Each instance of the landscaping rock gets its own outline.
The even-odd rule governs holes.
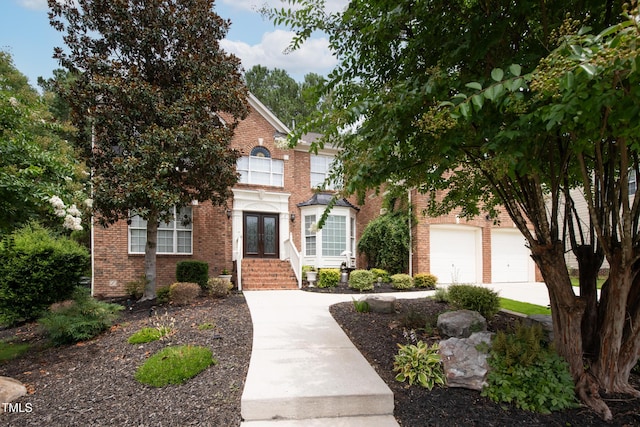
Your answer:
[[[489,368],[487,359],[493,333],[487,332],[474,333],[468,338],[450,338],[440,342],[440,354],[449,387],[455,387],[464,388],[481,391],[486,384],[486,375]]]
[[[14,379],[8,377],[0,376],[0,403],[8,403],[13,401],[27,394],[27,390],[25,386],[20,382]]]
[[[482,332],[487,330],[487,326],[486,319],[476,311],[466,310],[458,310],[444,313],[438,316],[437,326],[441,333],[450,337],[463,338],[467,338],[474,332]]]
[[[532,326],[536,324],[540,324],[546,336],[548,342],[553,342],[554,335],[553,334],[553,323],[551,315],[538,314],[528,315],[525,322],[528,326]]]
[[[395,309],[396,297],[390,296],[384,296],[368,295],[361,299],[361,301],[366,301],[369,305],[370,312],[381,313],[394,313]]]

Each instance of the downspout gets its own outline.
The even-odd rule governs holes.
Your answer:
[[[413,277],[413,265],[412,260],[413,256],[412,245],[412,207],[411,188],[408,191],[408,211],[409,213],[408,218],[409,240],[409,275]]]

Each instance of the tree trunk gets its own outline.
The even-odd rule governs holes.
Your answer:
[[[611,411],[599,395],[599,386],[596,378],[585,371],[583,358],[582,323],[586,306],[585,301],[576,296],[573,290],[566,266],[562,241],[557,241],[549,245],[531,244],[532,257],[540,269],[549,293],[554,333],[554,343],[557,351],[566,361],[569,365],[569,369],[575,381],[577,394],[582,401],[606,420],[612,420]]]
[[[599,349],[599,326],[597,284],[597,279],[600,268],[604,259],[604,253],[600,250],[594,250],[593,245],[580,245],[573,248],[573,252],[576,257],[579,267],[580,298],[585,305],[584,316],[582,320],[582,328],[583,349],[585,357],[590,360],[594,360],[598,357]]]
[[[152,300],[156,298],[156,260],[157,244],[158,224],[157,215],[150,215],[147,221],[147,236],[145,250],[145,274],[146,282],[143,295],[140,301]]]

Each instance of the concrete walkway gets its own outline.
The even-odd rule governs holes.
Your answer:
[[[394,404],[392,392],[351,342],[330,314],[327,307],[338,302],[350,301],[359,295],[314,293],[296,290],[244,292],[252,316],[253,328],[253,346],[249,368],[241,401],[242,427],[346,427],[357,426],[378,427],[398,427],[393,414]],[[546,287],[540,283],[521,283],[517,284],[484,285],[495,290],[503,297],[547,306],[549,302]],[[418,298],[432,295],[434,290],[391,294],[397,298]]]

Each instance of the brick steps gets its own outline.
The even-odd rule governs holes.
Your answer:
[[[297,281],[294,273],[290,265],[289,261],[283,261],[276,259],[256,259],[246,258],[242,260],[242,290],[249,290],[298,289]]]

